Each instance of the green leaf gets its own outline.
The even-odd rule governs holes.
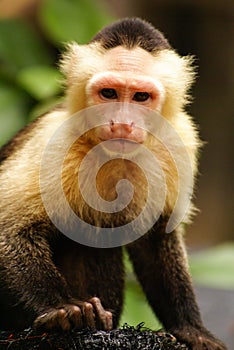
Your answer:
[[[31,67],[28,67],[20,71],[17,76],[16,80],[21,87],[26,91],[34,98],[38,100],[48,99],[49,98],[56,95],[61,92],[61,83],[62,75],[58,70],[53,67],[47,66],[35,66]]]
[[[20,20],[0,20],[0,60],[4,63],[5,69],[8,69],[12,75],[18,72],[22,68],[34,65],[48,64],[51,63],[51,59],[42,41],[39,36],[35,31],[29,24],[24,22]]]
[[[153,329],[158,329],[162,327],[153,312],[148,303],[140,285],[136,278],[135,274],[133,272],[133,268],[128,255],[124,250],[124,260],[125,268],[127,273],[127,277],[125,295],[125,301],[123,313],[119,324],[127,323],[133,325],[138,325],[139,323],[144,322],[146,327]]]
[[[137,281],[127,281],[126,285],[125,296],[125,303],[123,313],[119,324],[127,323],[135,326],[144,321],[146,327],[153,329],[158,329],[162,327],[154,314],[147,301],[145,296],[142,291]]]
[[[87,43],[93,35],[111,20],[110,16],[107,15],[107,9],[101,8],[101,6],[98,2],[91,0],[44,0],[41,4],[39,14],[39,18],[42,26],[45,30],[47,34],[56,44],[61,45],[61,43],[69,41],[76,41],[81,44]]]
[[[25,125],[26,121],[26,117],[29,110],[29,106],[30,102],[26,95],[16,88],[8,85],[0,81],[0,107],[1,105],[0,112],[0,145],[2,145],[8,141],[17,131]]]
[[[190,259],[191,268],[190,269],[195,283],[206,286],[218,288],[233,289],[234,287],[234,243],[226,243],[219,246],[205,250],[205,251],[192,255]]]

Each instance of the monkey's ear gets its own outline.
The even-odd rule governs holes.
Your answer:
[[[66,50],[62,57],[60,61],[60,71],[64,74],[66,81],[66,85],[69,86],[73,85],[75,83],[80,83],[87,79],[88,75],[91,75],[97,71],[100,64],[100,57],[101,51],[99,46],[95,43],[87,45],[79,45],[74,42],[66,45]]]

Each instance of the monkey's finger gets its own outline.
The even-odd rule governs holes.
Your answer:
[[[62,329],[65,330],[65,331],[70,329],[71,327],[71,325],[66,311],[63,307],[62,309],[56,310],[58,311],[54,313],[54,317],[50,319],[53,322],[52,327],[53,328],[57,327]]]
[[[99,298],[95,297],[94,297],[89,300],[92,305],[93,305],[95,312],[97,316],[97,325],[99,322],[100,326],[98,328],[106,330],[111,330],[113,327],[112,317],[112,313],[104,309]]]
[[[48,330],[54,328],[61,328],[64,330],[69,330],[71,326],[68,318],[67,317],[67,312],[63,309],[55,309],[41,315],[36,318],[33,325],[37,328],[44,328]]]
[[[106,317],[105,323],[106,325],[106,330],[111,330],[113,329],[113,325],[112,314],[110,311],[105,311]]]
[[[95,319],[94,309],[92,304],[88,302],[85,302],[82,307],[84,323],[89,327],[92,329],[94,329],[96,328]]]
[[[64,307],[67,313],[68,318],[70,322],[75,328],[79,328],[79,329],[83,327],[82,313],[80,307],[76,305],[65,305],[65,307]]]
[[[42,327],[43,323],[44,324],[47,314],[48,315],[47,311],[46,313],[44,313],[36,318],[33,323],[33,327],[36,328],[38,328]]]

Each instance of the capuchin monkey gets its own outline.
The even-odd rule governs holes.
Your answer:
[[[197,171],[197,158],[200,142],[196,128],[190,116],[186,113],[185,108],[189,100],[189,91],[195,76],[192,57],[180,57],[172,48],[163,35],[150,24],[137,18],[119,20],[104,28],[86,45],[80,46],[75,43],[70,44],[61,61],[61,68],[66,80],[66,97],[64,103],[24,128],[0,151],[0,329],[20,330],[31,325],[38,328],[68,330],[72,328],[81,329],[85,327],[107,331],[117,327],[123,307],[124,285],[123,247],[119,245],[108,248],[84,245],[66,236],[51,219],[43,204],[40,182],[40,171],[43,154],[55,131],[72,116],[78,116],[83,110],[108,106],[125,104],[160,114],[174,129],[182,141],[190,161],[182,166],[185,174],[191,165],[193,177]],[[57,214],[64,223],[69,221],[67,213],[56,196],[54,165],[61,155],[62,143],[70,139],[71,145],[63,158],[61,181],[66,199],[75,214],[84,221],[96,228],[116,228],[129,223],[138,216],[145,204],[147,192],[144,172],[130,158],[137,154],[137,145],[144,145],[155,154],[164,173],[167,187],[164,207],[156,222],[146,233],[126,244],[126,249],[132,262],[135,272],[150,305],[165,328],[192,349],[225,350],[225,346],[204,327],[195,298],[188,266],[183,240],[183,227],[191,215],[191,205],[183,221],[169,233],[165,232],[178,195],[178,172],[169,152],[162,143],[137,125],[134,114],[119,117],[116,113],[105,124],[90,128],[76,140],[71,139],[72,132],[68,132],[50,151],[46,165],[50,174],[44,191],[49,193]],[[126,149],[127,159],[117,157],[101,167],[97,179],[97,188],[101,197],[110,202],[116,199],[116,185],[120,179],[126,179],[133,183],[135,190],[131,202],[118,213],[103,213],[87,204],[80,191],[77,176],[83,158],[97,145],[110,141],[113,146],[103,145],[101,152],[107,155],[115,153],[115,146]],[[155,206],[160,199],[155,193],[154,200]],[[180,156],[179,148],[176,152]]]

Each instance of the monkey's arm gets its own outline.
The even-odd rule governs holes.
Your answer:
[[[174,334],[178,339],[190,345],[191,349],[202,350],[206,349],[213,350],[223,350],[227,348],[210,333],[203,325],[195,298],[189,273],[187,267],[187,260],[183,246],[182,239],[179,232],[174,232],[169,234],[157,232],[152,232],[135,242],[128,247],[129,254],[134,266],[136,273],[151,306],[158,317],[167,330]]]
[[[47,238],[49,229],[56,235],[59,233],[53,232],[53,227],[42,223],[34,224],[30,228],[25,228],[18,233],[14,233],[2,234],[0,239],[0,324],[2,329],[10,327],[15,323],[15,328],[22,328],[30,326],[34,320],[35,327],[56,328],[61,328],[65,330],[74,327],[80,328],[88,326],[94,328],[110,329],[112,325],[112,314],[104,310],[98,298],[92,298],[87,301],[80,301],[72,299],[66,280],[54,265],[52,253]]]

